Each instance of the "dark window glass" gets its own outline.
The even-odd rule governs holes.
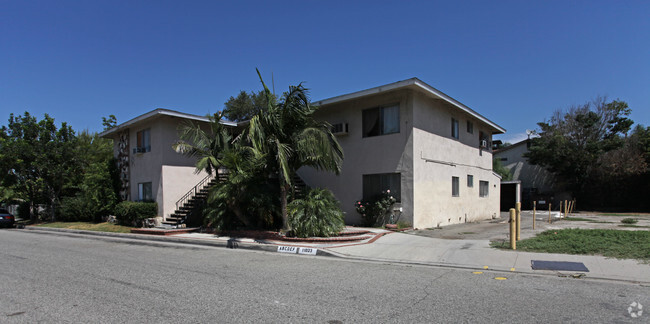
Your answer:
[[[487,181],[479,181],[479,196],[482,197],[488,197],[489,195],[489,182]]]
[[[467,175],[467,186],[469,187],[473,187],[473,175]]]
[[[362,121],[363,137],[367,137],[390,134],[395,133],[399,133],[399,105],[394,105],[396,106],[381,107],[363,110],[362,115]]]
[[[459,137],[459,125],[458,120],[457,120],[453,118],[451,120],[451,136],[456,139],[460,138]]]
[[[139,153],[150,152],[151,148],[150,143],[150,129],[147,129],[137,132],[137,147],[133,150],[137,153]]]
[[[152,184],[151,182],[148,182],[144,183],[139,183],[138,186],[138,200],[143,201],[151,201],[153,200],[152,191]]]
[[[363,199],[368,200],[373,199],[384,191],[390,190],[391,195],[399,202],[401,201],[401,180],[400,173],[387,173],[385,174],[377,174],[363,175]]]
[[[459,195],[459,177],[452,177],[452,196],[454,197],[458,197]]]

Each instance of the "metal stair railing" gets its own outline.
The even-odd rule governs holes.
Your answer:
[[[186,203],[202,189],[209,180],[213,177],[212,175],[208,175],[203,179],[195,186],[191,189],[183,196],[176,202],[176,210],[179,210],[181,205],[182,206]]]

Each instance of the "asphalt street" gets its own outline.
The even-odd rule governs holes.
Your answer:
[[[229,323],[235,322],[294,323],[399,322],[410,323],[469,322],[473,323],[532,322],[616,322],[649,323],[649,312],[637,318],[631,317],[628,309],[632,303],[640,303],[650,310],[650,287],[634,284],[489,271],[475,274],[470,270],[356,261],[334,258],[170,244],[147,244],[143,242],[121,241],[28,232],[23,230],[1,230],[0,238],[0,323],[65,322],[93,323],[152,322],[163,323],[196,322]]]

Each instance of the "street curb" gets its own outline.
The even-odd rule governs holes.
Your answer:
[[[93,236],[99,239],[114,239],[116,242],[119,239],[131,239],[146,242],[172,243],[225,248],[230,249],[240,249],[254,251],[272,252],[277,253],[278,247],[283,245],[271,243],[262,243],[252,244],[231,239],[226,242],[221,241],[172,237],[168,236],[158,236],[142,234],[115,233],[68,229],[40,227],[27,226],[23,229],[38,233],[60,235],[74,237],[85,236]],[[409,261],[393,259],[369,258],[350,255],[338,252],[331,251],[326,248],[317,248],[317,256],[333,257],[348,260],[422,266],[430,266],[453,269],[523,274],[538,276],[547,276],[558,277],[562,272],[548,273],[542,273],[517,270],[513,271],[503,268],[485,268],[473,265],[469,265],[445,263],[417,261]],[[643,281],[626,279],[586,276],[580,279],[587,280],[594,280],[646,285],[650,285],[650,281]],[[300,247],[295,245],[291,246]]]
[[[556,271],[552,273],[548,272],[538,272],[515,270],[514,271],[507,268],[493,267],[495,268],[486,268],[474,265],[470,265],[446,263],[418,261],[410,261],[391,259],[371,258],[348,255],[338,252],[328,251],[335,257],[351,260],[385,263],[420,266],[429,266],[462,270],[483,271],[529,275],[538,276],[567,277],[576,272],[560,271]],[[642,281],[638,280],[589,276],[587,275],[579,279],[586,280],[592,280],[614,282],[622,282],[632,284],[637,284],[646,286],[650,285],[650,281]]]
[[[74,237],[78,237],[78,235],[88,236],[92,236],[100,238],[127,239],[150,242],[170,243],[174,243],[234,249],[252,250],[270,252],[277,252],[279,245],[274,243],[261,243],[253,244],[246,242],[242,242],[235,239],[231,239],[225,242],[223,241],[183,238],[164,236],[158,236],[143,234],[115,233],[68,229],[39,227],[27,226],[23,229],[35,232],[40,232],[44,234],[52,234],[69,236]],[[316,256],[326,256],[335,257],[335,255],[329,251],[318,248]],[[290,246],[301,247],[295,245]]]

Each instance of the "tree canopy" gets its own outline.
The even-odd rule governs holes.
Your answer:
[[[3,196],[5,201],[18,200],[28,204],[29,216],[32,221],[38,221],[37,206],[47,206],[48,218],[55,219],[62,205],[63,197],[74,197],[79,192],[85,190],[83,186],[97,188],[106,186],[111,189],[113,184],[109,175],[91,181],[85,178],[90,173],[101,171],[95,169],[101,164],[107,173],[108,161],[112,156],[112,146],[108,140],[98,138],[96,134],[92,135],[84,132],[78,137],[71,127],[64,122],[57,128],[53,118],[46,114],[41,121],[26,111],[23,115],[10,114],[8,125],[0,127],[0,185]]]
[[[271,104],[272,105],[276,103],[277,99],[273,94],[269,97],[263,90],[256,92],[250,92],[242,91],[235,97],[230,97],[228,101],[224,104],[223,117],[228,120],[237,122],[249,120],[265,109]]]
[[[582,198],[583,206],[593,203],[595,207],[604,207],[604,204],[615,205],[626,205],[622,201],[637,195],[628,193],[639,189],[637,185],[632,185],[631,178],[648,176],[648,129],[638,125],[631,133],[631,127],[634,123],[629,117],[631,110],[626,102],[619,100],[608,101],[604,98],[598,98],[582,105],[571,107],[564,111],[555,111],[549,121],[537,123],[540,129],[537,137],[532,138],[529,150],[525,155],[530,163],[543,166],[556,175],[560,185],[577,197]]]

